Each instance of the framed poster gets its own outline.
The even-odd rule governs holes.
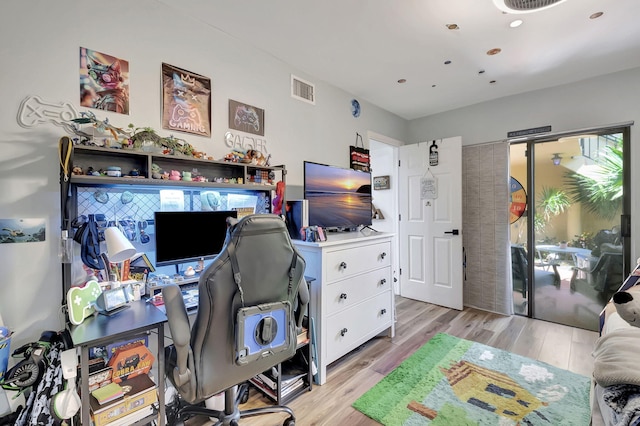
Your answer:
[[[80,82],[80,105],[86,107],[129,115],[129,64],[126,60],[85,48],[80,47],[80,68],[79,72]]]
[[[209,137],[211,136],[211,82],[209,78],[191,72],[162,62],[163,109],[162,114],[162,127],[167,130],[184,132]]]
[[[264,136],[264,110],[256,107],[238,102],[230,99],[229,102],[229,127],[232,129],[254,134]]]

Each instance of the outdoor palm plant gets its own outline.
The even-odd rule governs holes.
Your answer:
[[[606,146],[596,168],[589,176],[576,173],[569,173],[566,177],[566,184],[569,194],[574,202],[579,202],[590,212],[605,219],[612,220],[618,215],[622,207],[623,185],[623,150],[616,146]]]
[[[567,194],[561,189],[550,187],[543,187],[537,199],[539,200],[537,206],[538,213],[542,215],[547,222],[552,217],[565,212],[570,207],[571,202]]]

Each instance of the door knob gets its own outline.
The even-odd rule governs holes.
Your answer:
[[[444,233],[446,234],[459,235],[459,231],[458,229],[454,229],[451,231],[445,231]]]

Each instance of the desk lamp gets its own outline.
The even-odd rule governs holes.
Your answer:
[[[124,235],[120,229],[116,227],[108,227],[105,231],[105,238],[107,249],[107,254],[108,262],[115,263],[120,263],[133,257],[137,252],[131,243]],[[105,266],[109,269],[108,265]]]
[[[116,227],[108,227],[105,231],[105,239],[107,248],[107,252],[109,260],[114,263],[120,263],[131,258],[136,254],[136,250],[128,239],[124,235],[120,229]]]

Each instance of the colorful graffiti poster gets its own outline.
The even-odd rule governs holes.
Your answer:
[[[185,132],[210,137],[211,133],[211,82],[209,78],[185,70],[174,66],[163,63],[162,68],[163,101],[162,124],[164,129]]]
[[[129,115],[129,63],[125,60],[86,48],[80,47],[80,105],[87,107]]]

